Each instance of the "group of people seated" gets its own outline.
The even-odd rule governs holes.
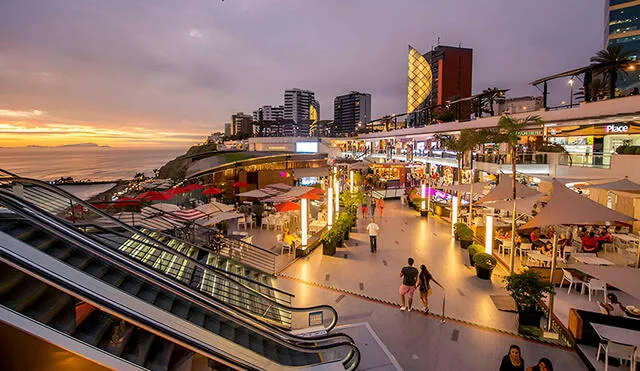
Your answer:
[[[589,230],[585,227],[581,227],[578,234],[581,239],[582,244],[582,248],[584,252],[593,253],[597,253],[601,249],[604,243],[609,243],[613,242],[613,237],[609,231],[607,227],[599,229],[596,225]]]

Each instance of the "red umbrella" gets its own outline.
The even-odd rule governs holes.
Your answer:
[[[177,188],[172,188],[166,191],[168,193],[172,193],[170,194],[176,195],[189,192],[191,191],[185,187],[175,187]]]
[[[249,187],[249,184],[245,182],[239,181],[237,182],[235,182],[231,185],[235,188],[244,188]]]
[[[189,191],[192,191],[201,189],[205,188],[202,185],[193,183],[195,184],[191,184],[181,187]]]
[[[300,209],[300,205],[292,202],[283,202],[285,203],[281,203],[274,206],[276,210],[280,212],[301,210]]]
[[[298,197],[298,198],[302,199],[317,200],[321,200],[322,198],[317,192],[310,191],[306,193]]]
[[[308,192],[306,193],[322,194],[325,192],[322,189],[318,188],[314,188]]]
[[[212,187],[208,188],[203,191],[202,190],[202,195],[217,195],[223,193],[223,190],[220,189],[215,187]]]
[[[113,203],[103,202],[98,202],[96,203],[91,203],[91,205],[99,209],[105,209],[109,208],[112,204]]]
[[[143,195],[140,195],[136,198],[141,199],[147,201],[166,200],[169,200],[175,196],[175,195],[170,192],[165,192],[165,193],[154,191],[150,191],[152,192],[145,192],[144,197],[140,197]]]
[[[130,197],[124,197],[117,199],[114,205],[115,206],[132,206],[139,205],[140,201],[138,199]]]

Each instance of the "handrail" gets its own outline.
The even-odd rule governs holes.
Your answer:
[[[138,232],[135,228],[106,213],[87,202],[60,188],[39,180],[35,179],[19,177],[11,177],[7,178],[0,178],[0,182],[9,182],[30,183],[34,185],[40,186],[62,197],[66,198],[70,201],[81,205],[93,213],[105,218],[115,223],[120,227],[133,233]],[[270,265],[271,272],[264,271],[271,274],[275,274],[275,257],[277,254],[254,245],[243,242],[240,246],[249,245],[249,250],[258,249],[273,255],[273,263],[269,262],[271,266]],[[156,240],[157,243],[162,244],[162,242]],[[260,266],[255,268],[263,270]]]
[[[297,351],[307,353],[316,353],[322,350],[345,346],[349,348],[349,352],[345,359],[341,360],[346,369],[352,370],[356,368],[360,361],[360,353],[352,338],[345,334],[340,333],[306,337],[290,334],[277,327],[256,320],[252,317],[231,308],[225,303],[207,301],[202,294],[179,286],[174,282],[161,275],[134,261],[124,260],[119,256],[74,228],[58,222],[39,208],[21,199],[12,193],[5,190],[0,189],[0,201],[7,207],[50,233],[71,243],[75,246],[101,258],[128,272],[156,285],[190,302],[195,303],[206,309],[259,333],[263,336],[284,346]],[[344,337],[349,340],[336,343],[330,343]],[[80,285],[74,284],[76,289],[87,290]]]

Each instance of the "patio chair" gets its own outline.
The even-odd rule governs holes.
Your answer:
[[[504,256],[504,250],[510,251],[509,250],[511,249],[512,245],[511,240],[502,240],[499,246],[499,250],[500,254]]]
[[[603,302],[606,302],[606,296],[607,292],[606,287],[606,283],[600,280],[595,279],[591,279],[583,286],[587,288],[589,297],[589,301],[592,301],[592,292],[599,291],[603,291]]]
[[[521,243],[518,249],[521,260],[522,263],[523,261],[523,250],[524,252],[524,257],[527,257],[529,252],[532,250],[532,244],[530,243]]]
[[[282,234],[278,234],[276,237],[276,240],[279,247],[280,245],[281,250],[281,254],[279,255],[284,255],[284,251],[287,250],[287,254],[291,254],[292,250],[292,247],[288,244],[284,242]]]
[[[605,371],[608,371],[608,361],[609,357],[613,357],[619,359],[621,362],[621,364],[626,364],[627,360],[630,364],[630,370],[635,371],[636,367],[636,359],[635,354],[636,350],[636,346],[618,343],[607,339],[606,343],[600,343],[598,347],[596,358],[598,360],[600,359],[601,351],[604,350],[605,361]]]
[[[560,286],[561,287],[566,280],[569,283],[568,294],[570,294],[571,289],[574,284],[575,284],[577,290],[578,284],[582,285],[581,286],[581,290],[582,292],[582,287],[585,283],[584,281],[574,277],[573,276],[570,272],[563,268],[562,269],[563,273],[563,277],[561,281]]]
[[[612,243],[608,243],[608,242],[606,243],[602,243],[602,245],[601,245],[604,252],[610,251],[613,252],[617,252],[617,247]]]
[[[254,229],[253,228],[255,225],[255,221],[251,215],[250,214],[247,218],[246,222],[250,229]],[[246,227],[245,228],[246,230]]]
[[[247,228],[247,218],[248,217],[244,216],[240,218],[239,218],[237,222],[237,229],[239,230],[241,226],[246,230]]]

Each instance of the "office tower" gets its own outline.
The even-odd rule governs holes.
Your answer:
[[[295,88],[284,91],[284,119],[289,119],[294,120],[297,124],[303,120],[309,120],[310,107],[315,100],[315,96],[314,92]]]
[[[605,43],[604,47],[611,46],[621,46],[623,50],[629,52],[631,60],[640,60],[640,2],[636,0],[606,0],[607,8],[605,12]],[[624,90],[630,90],[635,87],[640,87],[640,72],[637,67],[633,70],[629,70],[618,75],[617,87]]]
[[[340,136],[347,135],[354,135],[358,129],[365,128],[371,118],[371,95],[367,93],[362,93],[354,91],[347,94],[339,96],[334,99],[334,113],[333,134]]]

